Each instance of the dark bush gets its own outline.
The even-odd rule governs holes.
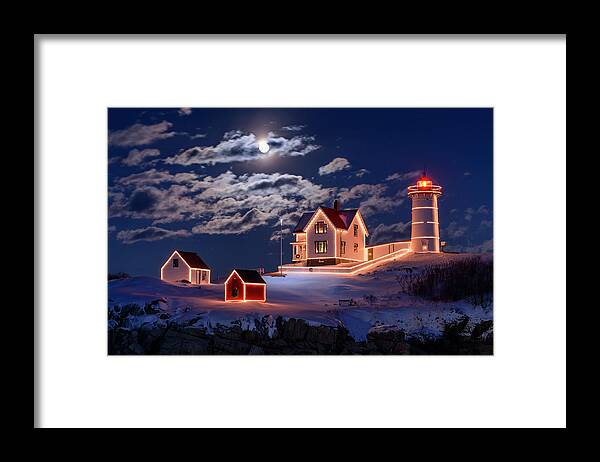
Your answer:
[[[129,274],[122,272],[119,272],[115,273],[109,273],[108,275],[108,279],[109,281],[112,280],[129,278],[130,276]]]
[[[417,296],[436,301],[451,301],[466,300],[477,306],[487,307],[492,303],[493,283],[493,262],[489,260],[482,260],[479,256],[452,261],[444,264],[427,266],[421,272],[401,275],[397,277],[402,292],[411,295]]]
[[[365,301],[372,305],[377,302],[377,297],[371,294],[364,296]]]

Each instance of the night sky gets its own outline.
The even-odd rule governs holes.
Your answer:
[[[115,108],[108,110],[108,204],[109,210],[108,271],[159,277],[160,266],[174,249],[197,252],[213,269],[213,279],[224,274],[234,267],[276,269],[280,259],[279,219],[284,218],[284,263],[291,260],[290,232],[302,212],[313,210],[320,205],[331,206],[334,198],[340,199],[343,208],[360,207],[370,233],[370,244],[410,238],[410,203],[405,190],[426,169],[428,176],[444,188],[439,210],[441,239],[447,241],[447,251],[492,252],[493,158],[493,109],[271,109]],[[263,155],[258,148],[258,140],[267,140],[271,149]]]

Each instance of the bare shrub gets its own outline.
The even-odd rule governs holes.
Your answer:
[[[492,304],[493,282],[493,262],[489,260],[483,260],[479,257],[472,257],[436,265],[427,266],[421,272],[396,276],[402,293],[437,301],[451,301],[466,300],[476,306],[488,307]]]
[[[116,273],[109,273],[108,276],[108,280],[125,279],[130,277],[130,275],[126,273],[122,272],[118,272]]]

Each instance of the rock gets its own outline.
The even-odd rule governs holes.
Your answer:
[[[138,340],[144,349],[147,354],[156,354],[159,350],[159,343],[166,330],[158,327],[154,327],[154,328],[142,330]]]
[[[401,355],[409,354],[410,352],[410,345],[403,341],[394,345],[393,349],[392,350],[392,354]]]
[[[380,327],[371,329],[367,335],[367,344],[371,345],[375,345],[377,352],[384,354],[404,354],[409,350],[405,342],[405,332],[396,328],[391,328],[388,326],[382,326]]]
[[[130,347],[133,353],[137,355],[141,355],[145,354],[145,351],[143,347],[137,343],[135,343],[130,346]]]
[[[196,354],[211,354],[211,341],[207,339],[179,331],[173,330],[168,330],[165,334],[160,343],[158,354],[173,355]]]
[[[250,350],[251,346],[247,343],[222,337],[221,335],[215,335],[213,340],[214,354],[224,354],[243,355],[247,354]]]
[[[477,339],[481,337],[481,336],[489,331],[493,328],[493,321],[491,320],[484,320],[474,326],[472,330],[471,337],[475,339]]]
[[[308,325],[305,320],[299,319],[291,318],[284,322],[282,326],[282,330],[278,330],[280,337],[288,341],[297,341],[302,340],[305,338],[308,331]]]
[[[330,327],[326,326],[308,326],[306,337],[306,342],[316,343],[331,346],[335,344],[336,340],[336,332],[335,328]]]
[[[184,326],[183,331],[184,332],[197,337],[206,337],[207,335],[207,331],[205,327]]]
[[[220,326],[216,331],[215,335],[217,335],[223,338],[234,340],[241,340],[244,333],[240,325],[234,325],[229,327]]]
[[[248,352],[248,355],[264,355],[265,353],[264,349],[261,347],[254,345],[253,345]]]
[[[464,315],[455,321],[447,323],[444,326],[443,335],[449,338],[453,338],[462,334],[467,326],[469,322],[470,318]]]
[[[245,330],[247,331],[243,331],[241,336],[241,340],[250,344],[256,344],[261,342],[266,336],[255,330]]]

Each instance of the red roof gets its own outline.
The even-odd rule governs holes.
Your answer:
[[[320,207],[320,208],[334,225],[337,228],[347,229],[346,224],[342,219],[339,214],[339,211],[336,210],[332,208],[324,207]]]
[[[293,232],[295,233],[304,232],[304,231],[310,220],[319,209],[323,211],[323,212],[335,227],[339,229],[343,229],[348,230],[354,218],[358,211],[358,209],[353,209],[337,210],[327,207],[319,207],[317,211],[304,213],[301,217]]]

